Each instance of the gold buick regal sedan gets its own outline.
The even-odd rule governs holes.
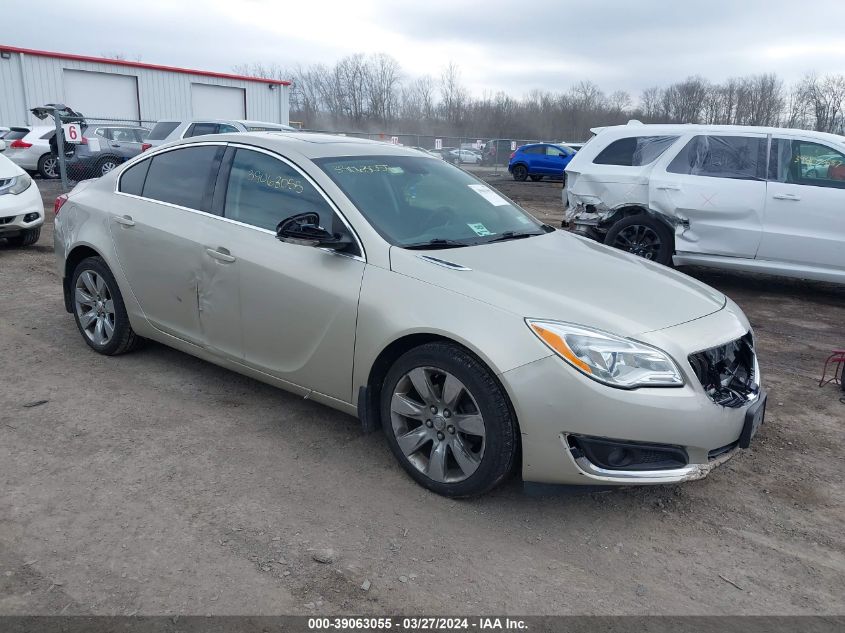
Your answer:
[[[484,493],[500,483],[519,465],[525,481],[576,484],[649,484],[699,479],[749,443],[763,419],[765,403],[750,325],[739,308],[722,294],[674,270],[545,225],[468,173],[422,152],[376,142],[327,135],[265,132],[197,137],[146,152],[99,179],[83,182],[55,203],[55,250],[66,302],[86,343],[98,353],[117,356],[151,339],[359,417],[365,430],[382,427],[397,461],[418,483],[440,494],[457,497]]]

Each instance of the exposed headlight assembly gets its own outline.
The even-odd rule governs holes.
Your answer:
[[[526,319],[527,323],[534,333],[549,347],[572,366],[594,380],[616,388],[631,389],[642,387],[678,387],[684,384],[680,370],[675,363],[665,352],[645,344],[579,325],[561,322]]]
[[[19,194],[28,189],[32,182],[30,175],[22,174],[8,179],[0,180],[0,195],[9,194]]]

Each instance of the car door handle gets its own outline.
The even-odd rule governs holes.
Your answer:
[[[801,198],[798,195],[794,194],[776,194],[772,197],[777,200],[800,201]]]
[[[236,257],[232,256],[227,249],[220,247],[217,249],[207,248],[206,251],[209,256],[223,262],[231,263],[236,261]]]
[[[681,190],[680,186],[676,185],[658,185],[655,189],[666,191],[679,191]]]
[[[119,144],[114,143],[110,146],[117,148],[121,147],[120,146]]]
[[[115,216],[114,221],[119,224],[130,227],[135,225],[135,221],[128,214],[123,216]]]

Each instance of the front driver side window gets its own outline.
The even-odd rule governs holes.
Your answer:
[[[267,154],[245,149],[237,149],[232,163],[224,207],[224,217],[275,232],[278,223],[293,215],[308,212],[317,212],[322,226],[332,232],[341,230],[342,224],[335,221],[333,210],[319,192],[295,169],[284,162]]]

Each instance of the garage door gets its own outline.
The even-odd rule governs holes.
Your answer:
[[[119,74],[63,69],[65,104],[74,110],[90,117],[98,117],[134,120],[139,119],[139,109],[137,80],[135,76]]]
[[[192,83],[191,87],[192,97],[192,118],[245,119],[245,89],[213,85]]]

